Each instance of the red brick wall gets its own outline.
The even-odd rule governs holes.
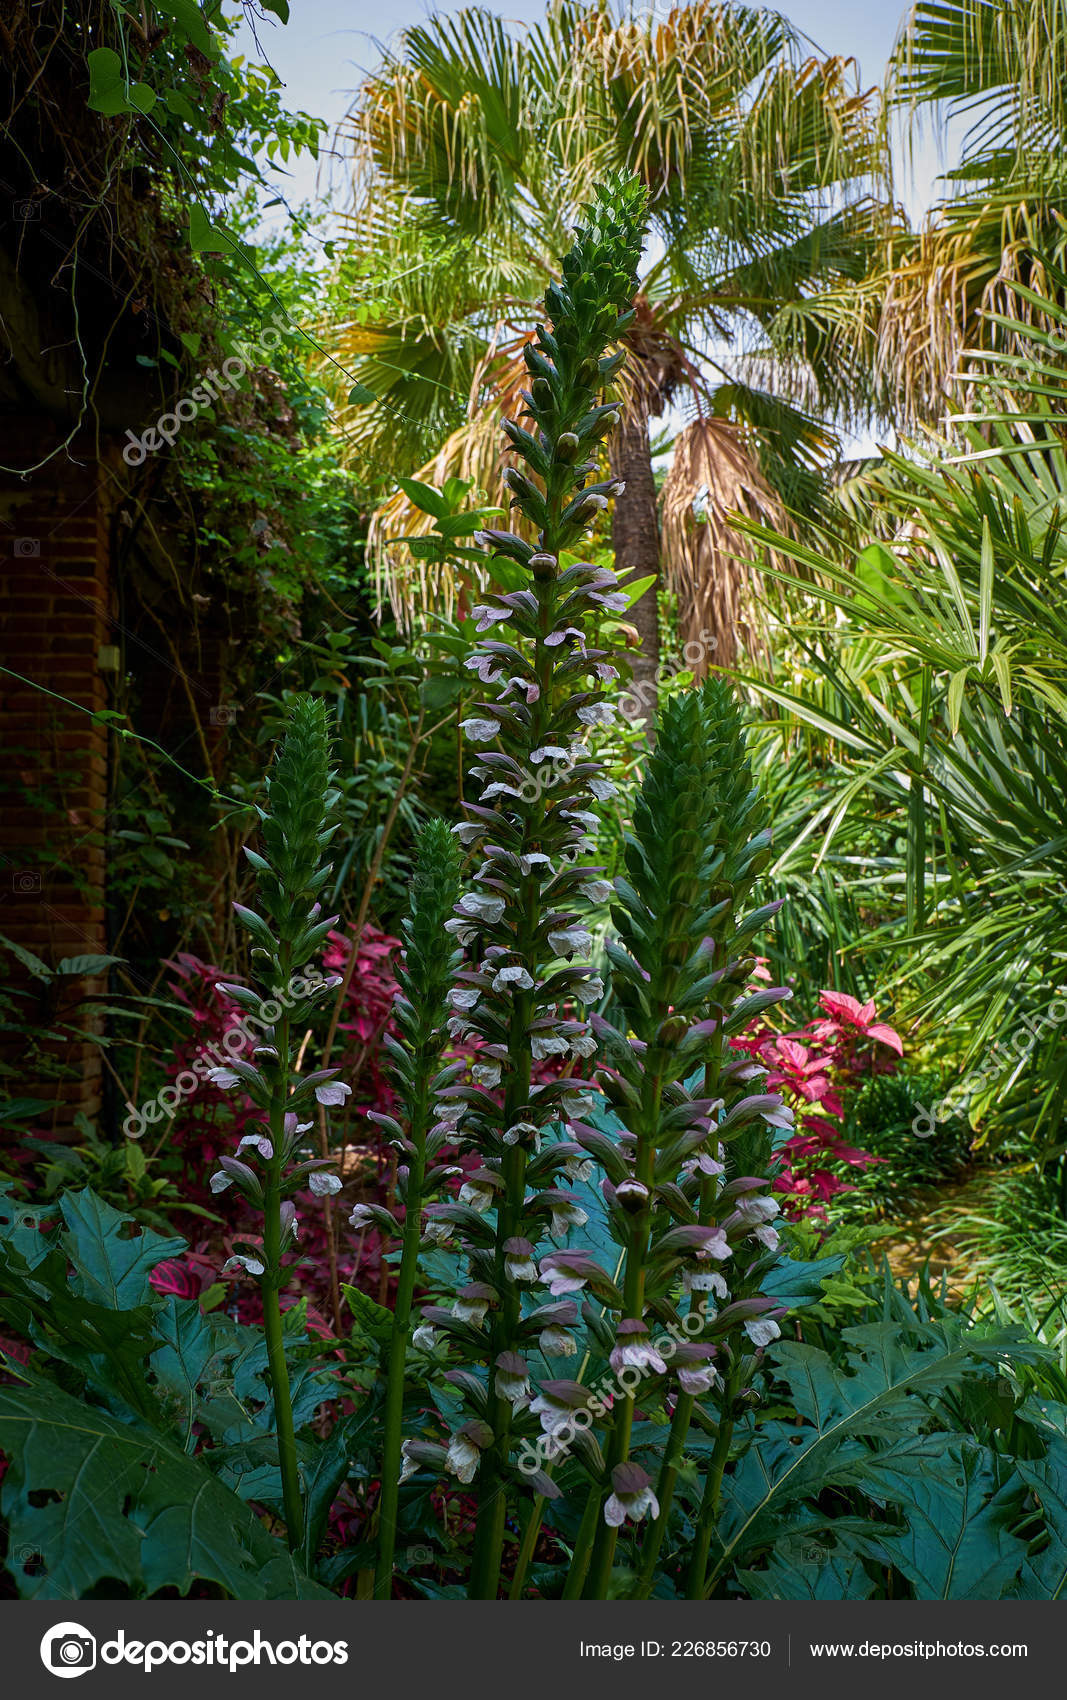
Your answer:
[[[105,480],[89,449],[73,461],[64,451],[26,479],[0,471],[0,664],[79,706],[78,710],[0,672],[0,723],[4,755],[0,776],[5,794],[0,808],[0,931],[53,966],[62,958],[106,952],[104,849],[99,838],[108,804],[108,732],[86,714],[108,706],[107,675],[99,666],[100,648],[114,641],[109,628],[109,555]],[[62,1132],[79,1109],[96,1115],[101,1099],[101,1053],[91,1042],[73,1042],[57,1051],[75,1071],[72,1079],[18,1081],[25,1095],[47,1100],[54,1108],[41,1124]],[[8,466],[23,466],[47,453],[48,439],[31,427],[0,429],[0,459]],[[58,1013],[73,1015],[88,986],[84,980],[72,985]],[[17,1062],[20,1048],[7,1045],[4,1060]],[[1,972],[8,971],[11,957],[3,956]]]

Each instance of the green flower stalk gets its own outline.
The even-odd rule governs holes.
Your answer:
[[[435,1096],[456,1078],[457,1066],[441,1067],[450,985],[463,953],[442,948],[445,924],[455,908],[460,886],[460,855],[454,836],[444,823],[434,818],[418,833],[407,917],[402,924],[404,947],[393,1010],[403,1041],[386,1038],[402,1120],[374,1112],[373,1118],[390,1136],[400,1156],[399,1190],[405,1211],[396,1299],[387,1353],[383,1454],[375,1599],[391,1598],[403,1443],[403,1409],[412,1306],[423,1227],[423,1202],[453,1170],[433,1162],[447,1136],[447,1127],[435,1124]],[[354,1228],[371,1221],[386,1233],[397,1233],[396,1220],[382,1207],[358,1205],[350,1218]]]
[[[457,1200],[432,1206],[432,1221],[442,1234],[453,1234],[467,1256],[470,1276],[451,1309],[429,1307],[427,1325],[445,1332],[467,1364],[452,1377],[470,1417],[452,1435],[442,1462],[460,1482],[474,1481],[478,1504],[470,1595],[497,1596],[506,1522],[516,1491],[557,1492],[545,1474],[521,1475],[513,1458],[531,1393],[527,1349],[546,1330],[564,1331],[578,1320],[575,1304],[531,1310],[522,1298],[545,1273],[537,1253],[547,1231],[557,1246],[587,1218],[561,1181],[582,1153],[575,1145],[542,1140],[548,1128],[583,1108],[588,1096],[569,1078],[536,1083],[532,1065],[543,1058],[585,1059],[596,1048],[580,1012],[603,993],[584,958],[592,943],[580,914],[609,890],[585,862],[595,818],[587,805],[614,792],[579,741],[587,728],[611,718],[603,687],[616,673],[609,654],[585,642],[594,613],[626,607],[614,574],[585,561],[566,563],[617,486],[595,480],[597,446],[619,417],[598,395],[621,368],[623,354],[604,355],[629,322],[642,234],[644,195],[636,180],[619,177],[601,188],[545,301],[551,322],[524,351],[531,378],[524,423],[509,422],[504,429],[525,470],[510,468],[506,481],[537,542],[508,531],[484,531],[477,539],[494,554],[488,569],[507,587],[475,610],[479,631],[488,634],[468,663],[487,693],[463,724],[466,737],[484,749],[470,773],[484,784],[458,836],[480,852],[481,861],[448,929],[471,956],[452,993],[452,1034],[479,1042],[472,1081],[444,1088],[438,1112],[453,1137],[482,1159],[468,1174]],[[577,756],[563,780],[546,793],[533,779],[544,764]],[[425,1446],[405,1446],[406,1469],[432,1460]]]
[[[614,882],[618,901],[611,913],[620,937],[608,946],[615,996],[627,1022],[624,1030],[598,1023],[610,1070],[600,1082],[625,1123],[628,1140],[608,1170],[613,1230],[624,1249],[622,1303],[610,1365],[618,1372],[665,1372],[665,1363],[655,1345],[646,1306],[687,1250],[706,1261],[730,1256],[725,1237],[701,1228],[691,1212],[680,1231],[654,1233],[663,1217],[661,1183],[674,1180],[683,1152],[702,1149],[710,1132],[711,1099],[689,1096],[684,1085],[707,1042],[702,1019],[712,970],[706,940],[717,910],[712,887],[723,866],[723,850],[714,831],[715,805],[706,769],[704,725],[697,693],[684,693],[666,703],[625,844],[626,875]],[[604,1479],[591,1490],[603,1506],[590,1553],[576,1549],[573,1562],[577,1573],[588,1563],[586,1597],[607,1598],[619,1525],[660,1509],[645,1472],[629,1458],[636,1392],[627,1386],[613,1405]]]
[[[777,1231],[770,1225],[778,1208],[768,1190],[772,1176],[774,1128],[791,1126],[791,1113],[776,1095],[751,1095],[750,1083],[765,1071],[729,1051],[726,1041],[758,1012],[790,996],[786,987],[747,992],[754,961],[749,953],[752,941],[781,907],[776,901],[745,915],[741,911],[770,852],[762,802],[752,783],[741,716],[728,683],[712,677],[697,697],[701,725],[704,832],[716,852],[713,882],[701,898],[707,905],[707,934],[702,947],[715,971],[702,1006],[703,1097],[717,1104],[715,1128],[718,1152],[702,1151],[681,1176],[676,1208],[688,1204],[698,1228],[720,1229],[730,1244],[739,1226],[750,1226],[753,1254],[747,1261],[733,1255],[729,1287],[723,1271],[687,1272],[688,1315],[703,1325],[690,1328],[690,1350],[714,1349],[714,1369],[678,1358],[678,1392],[655,1490],[658,1510],[642,1544],[640,1572],[633,1594],[646,1598],[653,1585],[690,1427],[702,1393],[718,1397],[717,1437],[709,1472],[697,1552],[713,1527],[733,1429],[732,1414],[755,1362],[742,1348],[779,1332],[759,1284],[776,1257]],[[731,1303],[716,1316],[708,1312],[709,1294]],[[694,1573],[702,1577],[708,1547],[694,1558]],[[733,1312],[733,1328],[724,1332],[723,1318]]]
[[[336,1080],[337,1070],[319,1071],[300,1078],[295,1067],[292,1034],[303,1030],[338,981],[306,967],[339,917],[320,919],[317,898],[331,870],[322,857],[336,828],[326,823],[338,793],[333,789],[326,707],[321,700],[305,696],[295,700],[277,758],[265,782],[267,806],[258,808],[264,852],[244,851],[256,874],[260,913],[235,904],[236,915],[251,936],[253,973],[264,991],[229,984],[218,987],[242,1008],[245,1028],[258,1030],[250,1061],[236,1059],[210,1075],[216,1086],[245,1093],[262,1113],[262,1122],[241,1138],[235,1157],[222,1157],[210,1184],[216,1194],[234,1186],[262,1215],[262,1245],[248,1243],[226,1264],[258,1280],[261,1292],[287,1537],[293,1549],[302,1541],[304,1515],[280,1299],[287,1275],[282,1260],[296,1245],[298,1222],[292,1194],[304,1190],[326,1199],[341,1190],[330,1160],[312,1157],[305,1136],[312,1131],[312,1105],[342,1105],[351,1088]]]

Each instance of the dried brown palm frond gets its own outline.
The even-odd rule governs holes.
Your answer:
[[[711,660],[717,666],[732,666],[741,648],[752,658],[766,648],[766,637],[760,628],[756,602],[760,589],[759,546],[734,527],[736,514],[788,535],[792,524],[782,502],[762,474],[752,446],[740,428],[719,418],[705,417],[688,424],[678,436],[661,497],[664,574],[684,613],[681,643],[696,645],[704,655],[696,670],[702,674]]]
[[[447,437],[435,455],[411,475],[418,480],[439,486],[453,475],[472,482],[472,500],[508,510],[511,498],[502,478],[508,451],[501,428],[503,418],[517,418],[523,411],[522,393],[530,379],[521,352],[534,333],[529,328],[517,333],[509,323],[500,326],[474,373],[466,420]],[[398,624],[410,631],[415,619],[432,609],[451,617],[465,588],[478,588],[477,572],[430,564],[412,554],[408,540],[430,535],[434,520],[416,508],[400,490],[375,510],[368,530],[367,555],[373,568],[380,607],[387,601]],[[616,381],[616,389],[624,406],[630,401],[626,375]],[[520,519],[508,518],[507,527],[524,530]]]
[[[1040,256],[1043,249],[1058,263],[1063,259],[1064,233],[1047,212],[1003,197],[979,205],[958,203],[949,215],[934,215],[915,239],[913,250],[886,277],[886,296],[878,327],[877,364],[879,372],[892,381],[897,416],[905,426],[944,422],[947,406],[956,411],[971,406],[972,387],[963,370],[965,350],[977,346],[1023,353],[1019,330],[999,327],[991,313],[1045,329],[1040,312],[1018,294],[1018,284],[1043,294],[1054,288]]]

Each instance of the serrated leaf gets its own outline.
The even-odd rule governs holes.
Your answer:
[[[65,1600],[82,1598],[102,1582],[123,1584],[136,1594],[152,1594],[169,1587],[184,1596],[197,1581],[219,1586],[234,1598],[332,1598],[296,1566],[251,1510],[196,1458],[186,1456],[175,1443],[157,1433],[126,1424],[67,1395],[53,1384],[30,1378],[25,1386],[0,1388],[0,1444],[11,1462],[0,1493],[0,1508],[8,1533],[9,1565],[22,1598]]]
[[[128,1237],[124,1231],[134,1225],[88,1188],[78,1192],[66,1192],[59,1203],[67,1230],[61,1237],[62,1246],[74,1268],[73,1289],[79,1295],[115,1310],[128,1310],[149,1301],[155,1296],[147,1277],[153,1267],[165,1259],[183,1254],[187,1243],[178,1236],[167,1237],[147,1227]]]

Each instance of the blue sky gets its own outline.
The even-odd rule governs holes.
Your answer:
[[[266,55],[286,84],[286,104],[324,118],[333,129],[345,114],[362,76],[378,62],[378,43],[389,41],[400,29],[425,19],[435,10],[447,13],[461,8],[447,3],[433,6],[426,0],[291,0],[291,21],[284,27],[269,18],[259,32]],[[779,9],[824,52],[856,57],[866,84],[879,82],[906,9],[898,0],[780,0]],[[898,148],[898,193],[914,218],[929,202],[941,157],[933,137],[927,134],[915,152],[911,170],[903,148]],[[544,0],[498,0],[491,8],[516,21],[532,21],[544,14]],[[286,190],[297,202],[316,193],[316,171],[311,161],[297,164]],[[949,137],[950,153],[958,144],[958,133]],[[246,31],[242,32],[246,52],[252,47]],[[334,181],[340,186],[340,172],[334,171]]]

